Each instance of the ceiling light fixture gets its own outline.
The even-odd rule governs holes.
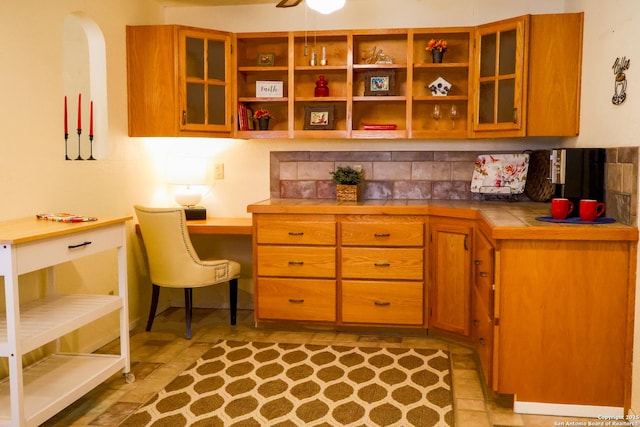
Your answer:
[[[338,10],[342,8],[345,4],[345,0],[305,0],[309,8],[323,14],[329,14]]]

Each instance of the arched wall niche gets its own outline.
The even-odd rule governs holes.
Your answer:
[[[88,159],[92,153],[94,159],[102,160],[108,158],[108,124],[106,70],[106,50],[104,37],[100,28],[93,20],[81,12],[66,15],[63,25],[63,86],[64,94],[67,98],[69,139],[67,143],[67,156],[71,159]],[[93,100],[93,144],[89,142],[90,104]],[[79,94],[81,94],[80,110],[82,131],[79,144],[77,131]]]

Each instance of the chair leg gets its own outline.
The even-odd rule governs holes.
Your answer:
[[[192,309],[192,288],[184,288],[185,303],[185,307],[186,327],[186,338],[190,340],[192,336],[191,331]]]
[[[238,287],[238,279],[237,278],[229,280],[229,284],[230,306],[230,325],[236,325],[237,321],[237,309]]]
[[[153,284],[152,291],[152,296],[151,303],[148,320],[146,327],[146,331],[150,331],[154,320],[157,307],[158,303],[159,296],[160,286]]]

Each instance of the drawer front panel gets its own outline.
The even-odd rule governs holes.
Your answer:
[[[423,280],[424,272],[424,250],[422,249],[355,248],[342,248],[342,277],[347,278],[370,279],[390,279]]]
[[[21,274],[94,254],[123,245],[123,225],[119,224],[76,233],[69,234],[44,240],[40,240],[17,245],[17,264],[18,274]]]
[[[280,216],[275,216],[275,218],[257,219],[257,244],[323,245],[336,245],[336,221],[316,220],[312,217],[305,221],[301,220],[292,221],[288,220],[286,216],[280,219]]]
[[[420,222],[352,222],[346,221],[342,223],[341,230],[342,245],[356,246],[424,246],[424,224]]]
[[[341,317],[342,322],[353,323],[423,325],[424,303],[423,298],[424,282],[398,282],[388,281],[382,282],[346,280],[342,282]]]
[[[336,322],[336,280],[289,279],[277,278],[258,278],[257,300],[258,319],[318,321]]]
[[[258,276],[303,277],[332,278],[336,278],[336,249],[332,247],[311,247],[289,246],[257,246],[257,264]]]

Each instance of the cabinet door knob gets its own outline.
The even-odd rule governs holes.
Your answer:
[[[475,327],[479,327],[480,324],[478,320],[476,319],[473,320],[473,324]]]
[[[483,264],[482,263],[482,261],[480,260],[474,260],[474,264],[477,265]]]
[[[182,124],[185,125],[186,125],[187,121],[187,115],[186,110],[183,110],[182,115]]]
[[[485,272],[481,272],[479,273],[480,277],[484,278],[488,277],[488,274]]]
[[[485,344],[486,346],[486,340],[484,338],[480,338],[479,341],[480,344],[484,346]]]

